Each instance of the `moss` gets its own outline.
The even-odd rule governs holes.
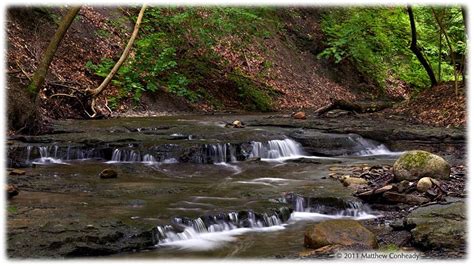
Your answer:
[[[16,206],[8,206],[7,209],[8,214],[13,214],[17,212],[18,210]]]
[[[400,159],[400,164],[405,168],[416,168],[425,167],[427,164],[431,155],[430,153],[423,151],[415,151],[404,154]]]
[[[240,99],[248,109],[262,111],[264,112],[272,110],[272,99],[267,92],[268,88],[261,88],[261,86],[251,79],[241,74],[236,70],[227,77],[233,82],[234,82],[238,89]]]
[[[399,250],[399,247],[395,244],[391,243],[393,244],[388,244],[380,247],[379,250],[382,251],[390,252],[394,252]]]

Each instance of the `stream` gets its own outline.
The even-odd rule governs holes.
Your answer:
[[[308,225],[324,220],[346,218],[360,220],[372,219],[383,216],[362,203],[352,195],[353,191],[327,176],[336,169],[349,169],[353,166],[367,166],[393,164],[401,151],[392,151],[384,144],[353,134],[333,134],[300,128],[261,126],[248,126],[244,128],[226,128],[224,121],[262,119],[262,116],[228,116],[183,116],[156,118],[122,118],[92,121],[64,121],[56,123],[55,131],[50,135],[18,137],[9,145],[9,167],[27,167],[27,176],[14,179],[23,192],[10,203],[22,213],[28,213],[27,219],[20,214],[8,217],[9,232],[32,226],[25,234],[35,234],[42,237],[60,224],[70,221],[87,224],[90,228],[101,228],[108,220],[117,220],[129,226],[151,232],[153,246],[134,252],[120,252],[114,257],[153,258],[165,257],[182,258],[238,257],[259,258],[274,258],[280,256],[292,256],[303,250],[303,234]],[[303,145],[289,136],[309,132],[318,133],[318,141],[325,144],[330,153]],[[117,179],[99,179],[98,174],[105,168],[112,168],[119,174]]]

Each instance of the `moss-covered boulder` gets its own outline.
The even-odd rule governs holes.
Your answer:
[[[373,233],[356,221],[352,220],[329,220],[317,224],[311,227],[305,232],[304,241],[304,247],[316,249],[326,246],[331,245],[354,246],[359,248],[370,249],[374,249],[378,247],[376,237]]]
[[[426,176],[431,177],[437,179],[448,179],[450,175],[450,166],[443,158],[439,156],[425,151],[418,150],[414,150],[403,153],[398,160],[394,163],[393,170],[395,177],[398,181],[405,180],[414,181]]]
[[[447,204],[438,204],[421,207],[416,209],[409,214],[406,219],[406,226],[414,228],[411,231],[413,238],[414,245],[423,250],[440,250],[459,251],[465,247],[466,243],[466,234],[467,228],[466,215],[466,206],[464,202],[454,202]]]

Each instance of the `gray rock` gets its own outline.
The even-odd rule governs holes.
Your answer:
[[[458,251],[464,248],[466,241],[466,208],[464,202],[456,202],[448,204],[438,204],[426,206],[418,208],[409,214],[406,219],[406,225],[415,228],[411,231],[413,238],[414,244],[422,249],[440,249]]]
[[[317,155],[330,156],[337,156],[357,153],[367,148],[364,144],[367,145],[367,144],[376,146],[380,144],[380,143],[366,139],[364,139],[360,136],[355,134],[341,134],[323,133],[318,131],[305,129],[304,131],[300,130],[294,132],[290,134],[290,137],[302,144],[309,153]]]

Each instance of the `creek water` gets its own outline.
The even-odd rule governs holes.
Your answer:
[[[308,154],[300,143],[287,137],[284,129],[249,128],[232,139],[223,142],[213,133],[225,129],[220,124],[213,121],[196,126],[192,119],[178,118],[171,122],[200,128],[197,133],[188,128],[166,128],[165,137],[154,141],[149,139],[125,142],[110,142],[105,145],[75,145],[63,142],[25,144],[21,146],[24,163],[36,166],[30,170],[39,178],[50,179],[54,191],[54,182],[65,184],[68,201],[88,219],[118,218],[131,224],[152,225],[156,246],[146,251],[115,255],[138,258],[173,257],[249,257],[270,258],[281,255],[290,256],[304,250],[303,243],[304,230],[311,224],[328,219],[372,219],[380,215],[352,197],[352,191],[342,186],[338,181],[326,178],[335,167],[342,169],[354,166],[392,163],[398,154],[391,151],[382,144],[353,135],[347,137],[357,148],[351,153],[332,157]],[[120,174],[118,179],[101,180],[96,176],[103,168],[112,168]],[[53,200],[57,195],[49,194],[41,197],[43,201]],[[145,134],[139,130],[125,133],[132,136]],[[113,125],[95,127],[110,130]],[[203,126],[213,128],[205,134]],[[236,135],[239,129],[231,129]],[[143,124],[141,119],[135,124]],[[114,125],[120,125],[120,119]],[[189,147],[193,148],[190,155]]]

